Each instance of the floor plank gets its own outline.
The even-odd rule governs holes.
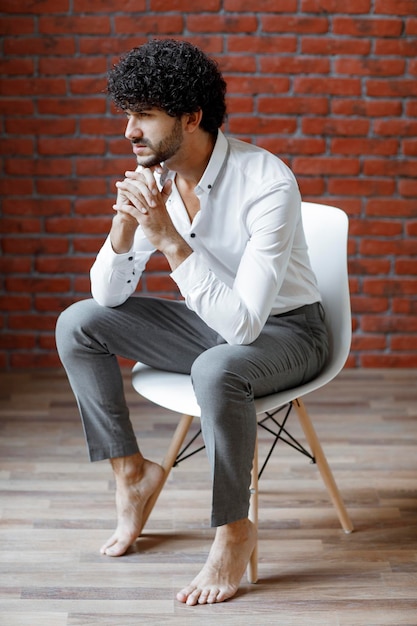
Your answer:
[[[115,520],[113,479],[108,463],[88,463],[76,406],[62,370],[0,374],[0,626],[139,626],[188,625],[259,626],[417,626],[417,370],[345,370],[328,387],[307,397],[306,403],[356,529],[351,535],[344,535],[317,471],[305,458],[280,442],[260,481],[259,583],[253,586],[244,581],[235,599],[217,606],[187,607],[175,601],[175,592],[190,580],[203,564],[214,533],[209,527],[210,491],[208,464],[203,452],[175,467],[144,532],[126,556],[114,559],[101,556],[97,550],[113,529]],[[177,417],[139,398],[131,388],[129,371],[125,371],[126,391],[143,453],[157,460],[162,457]],[[260,430],[260,457],[268,452],[268,435]],[[291,432],[303,440],[299,426],[291,417]]]

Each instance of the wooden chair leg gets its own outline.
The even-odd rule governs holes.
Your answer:
[[[194,417],[189,415],[182,415],[174,434],[164,459],[161,464],[164,470],[164,475],[163,480],[157,490],[148,501],[145,507],[144,512],[142,530],[145,525],[149,517],[164,486],[166,481],[184,442],[186,436],[193,421]]]
[[[292,402],[297,412],[299,420],[321,475],[330,497],[335,507],[341,524],[343,529],[347,534],[353,532],[353,525],[347,512],[343,501],[325,456],[313,425],[302,400],[298,398]]]
[[[251,491],[249,514],[249,518],[255,525],[257,533],[258,531],[258,443],[256,439],[254,458],[252,470],[252,475],[250,491]],[[247,578],[249,583],[256,583],[258,579],[258,544],[257,541],[249,561],[247,569]]]

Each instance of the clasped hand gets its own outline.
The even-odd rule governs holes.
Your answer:
[[[122,228],[135,229],[139,223],[148,239],[157,248],[162,251],[165,245],[179,236],[166,209],[166,203],[172,189],[172,181],[167,179],[161,191],[159,190],[153,172],[161,173],[161,169],[158,165],[156,168],[142,168],[138,171],[129,171],[125,173],[126,178],[122,181],[117,182],[116,186],[118,191],[116,203],[113,207],[117,214],[115,218]]]

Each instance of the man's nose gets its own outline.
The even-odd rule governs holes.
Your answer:
[[[142,137],[143,134],[138,120],[133,116],[129,117],[126,127],[125,134],[126,138],[131,141],[134,139]]]

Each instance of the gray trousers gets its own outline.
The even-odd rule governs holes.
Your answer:
[[[132,455],[139,450],[126,402],[117,355],[142,362],[156,368],[191,374],[196,395],[201,411],[202,432],[212,471],[213,488],[212,507],[212,526],[218,526],[245,518],[248,513],[250,477],[257,429],[254,398],[296,386],[313,378],[323,367],[329,351],[323,310],[320,304],[307,305],[286,314],[270,317],[259,337],[250,345],[229,345],[182,302],[140,296],[131,298],[116,308],[101,307],[93,300],[80,301],[63,312],[58,319],[56,331],[57,348],[79,407],[91,461]]]

